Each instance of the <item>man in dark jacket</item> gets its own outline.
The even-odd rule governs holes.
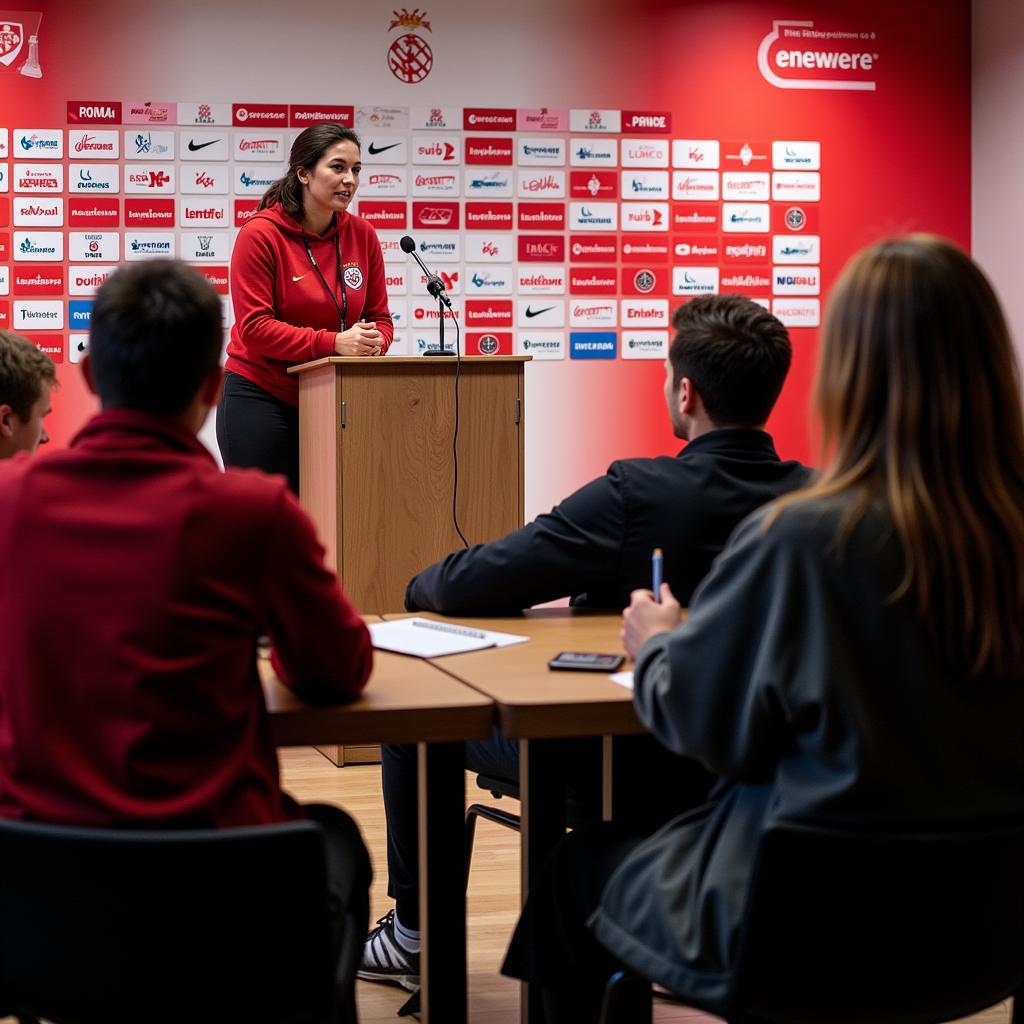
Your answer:
[[[806,483],[809,471],[798,463],[780,461],[763,426],[779,394],[792,358],[786,327],[757,303],[738,295],[698,297],[678,309],[673,320],[677,331],[665,367],[664,396],[675,435],[689,443],[678,455],[616,461],[608,471],[529,524],[493,542],[454,553],[415,576],[407,588],[406,608],[453,614],[511,614],[531,605],[570,595],[574,604],[618,610],[628,604],[631,590],[651,586],[651,551],[658,546],[664,551],[664,577],[684,605],[739,522],[758,507]],[[382,755],[385,804],[388,816],[389,893],[396,898],[397,914],[389,914],[366,940],[360,977],[415,987],[418,983],[418,918],[415,747],[386,747]],[[701,801],[711,780],[696,764],[672,759],[674,803],[662,798],[648,823],[652,829],[676,812]],[[565,744],[567,778],[578,796],[592,801],[601,776],[597,742]],[[467,745],[467,765],[471,770],[518,777],[517,743],[495,735],[490,741]],[[649,739],[642,768],[648,780],[670,756]]]

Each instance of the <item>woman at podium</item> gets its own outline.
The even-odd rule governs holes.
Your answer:
[[[217,437],[225,465],[258,468],[287,476],[292,490],[298,494],[298,382],[286,373],[289,366],[329,356],[381,356],[387,351],[393,336],[380,243],[372,226],[347,210],[358,188],[362,160],[358,135],[338,124],[314,124],[299,134],[291,148],[288,172],[267,190],[254,217],[240,230],[231,258],[230,284],[234,315],[227,355],[224,389],[217,413]]]

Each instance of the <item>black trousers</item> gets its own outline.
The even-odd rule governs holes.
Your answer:
[[[332,917],[335,927],[335,941],[339,946],[339,967],[347,989],[352,990],[361,955],[363,943],[369,923],[369,891],[372,878],[371,862],[357,825],[347,813],[335,806],[309,803],[302,808],[308,818],[321,826],[325,834],[327,878],[331,893]]]
[[[680,813],[705,803],[715,778],[695,762],[672,754],[650,736],[642,735],[618,740],[616,763],[619,790],[627,813],[616,812],[616,819],[623,831],[633,836],[646,836]],[[396,911],[404,927],[419,928],[418,847],[418,769],[415,745],[382,747],[382,782],[387,823],[388,893],[396,902]],[[559,771],[563,773],[570,794],[584,805],[588,816],[600,822],[602,782],[601,740],[597,738],[569,739],[559,744]],[[472,771],[519,780],[519,741],[505,737],[495,731],[489,740],[466,742],[466,767]],[[451,836],[451,856],[464,857],[464,835]]]
[[[299,493],[299,449],[298,408],[282,401],[236,373],[226,372],[221,399],[217,409],[216,426],[217,438],[224,464],[232,467],[261,469],[266,472],[285,476],[293,493]]]
[[[603,824],[571,833],[560,841],[531,884],[530,894],[512,938],[501,972],[542,987],[546,1024],[594,1024],[598,1021],[606,982],[622,965],[598,942],[586,923],[599,906],[605,884],[619,865],[642,840],[612,825]]]

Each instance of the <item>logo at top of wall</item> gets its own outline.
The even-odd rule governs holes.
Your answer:
[[[769,84],[782,89],[876,91],[876,82],[874,76],[879,58],[875,31],[849,31],[833,27],[816,29],[814,21],[774,20],[772,29],[760,42],[756,57],[759,70]]]
[[[394,40],[388,48],[386,57],[389,70],[400,81],[406,84],[415,84],[424,80],[429,74],[433,66],[433,52],[425,38],[420,33],[424,30],[432,33],[430,22],[426,20],[426,10],[421,11],[418,7],[411,12],[404,8],[392,12],[393,18],[388,27],[388,31],[405,30],[403,34]]]
[[[24,28],[22,23],[4,20],[0,25],[0,64],[9,68],[21,51],[24,39]]]

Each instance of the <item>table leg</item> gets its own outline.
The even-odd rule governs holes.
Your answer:
[[[423,1024],[467,1024],[467,1004],[465,868],[463,849],[465,805],[465,752],[463,743],[418,743],[419,862],[421,951],[421,1003]]]
[[[559,749],[560,740],[534,740],[520,739],[521,848],[521,903],[525,904],[532,880],[554,846],[566,833],[566,782]],[[544,1020],[539,990],[524,983],[521,990],[521,1023],[527,1024]]]

